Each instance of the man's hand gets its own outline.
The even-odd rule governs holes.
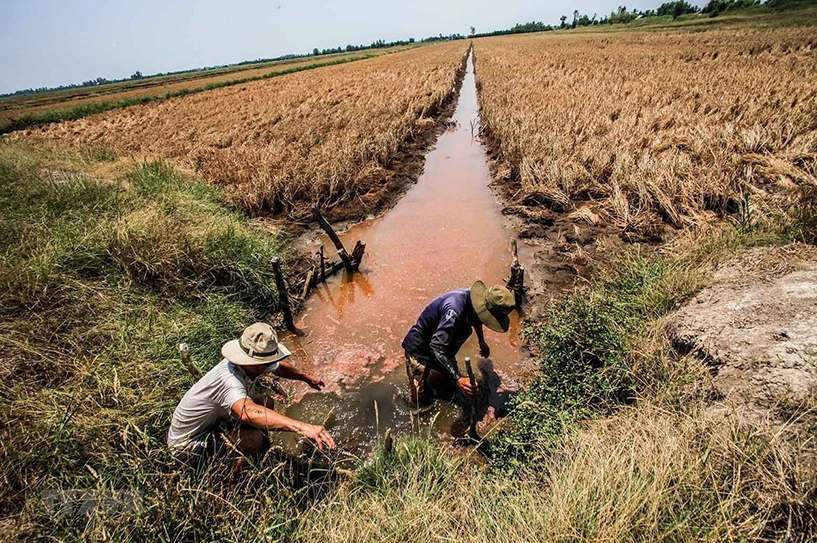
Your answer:
[[[471,386],[469,378],[465,377],[458,378],[457,384],[463,394],[467,397],[473,396],[476,392],[476,387]]]
[[[302,427],[298,431],[305,437],[314,443],[320,451],[325,446],[330,449],[334,449],[336,445],[332,437],[324,427],[303,423]]]
[[[316,390],[320,391],[325,385],[324,381],[318,377],[312,376],[308,378],[307,383],[310,387]]]
[[[479,342],[480,355],[484,358],[488,358],[489,357],[491,352],[489,347],[487,343],[483,340]]]

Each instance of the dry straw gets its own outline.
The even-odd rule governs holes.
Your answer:
[[[458,69],[462,63],[468,44],[458,42],[420,48],[373,59],[224,88],[159,103],[133,107],[27,132],[29,138],[77,146],[108,146],[120,156],[166,157],[211,181],[228,188],[233,200],[251,212],[286,212],[292,219],[305,216],[312,201],[332,206],[368,194],[380,194],[402,145],[411,140],[454,92]]]
[[[733,210],[745,191],[756,201],[785,194],[797,184],[817,184],[817,29],[813,27],[693,33],[546,34],[479,40],[474,45],[484,128],[498,155],[497,173],[516,184],[522,203],[569,211],[587,202],[593,211],[622,226],[639,229],[660,222],[683,226],[699,222],[710,211],[721,213]]]

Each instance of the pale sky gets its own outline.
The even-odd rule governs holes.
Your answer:
[[[383,0],[347,0],[343,2],[320,0],[232,0],[200,0],[195,2],[176,0],[0,0],[0,94],[20,89],[82,82],[99,77],[114,79],[128,77],[138,69],[145,75],[311,51],[314,47],[325,48],[372,42],[379,39],[388,41],[455,33],[468,34],[471,24],[480,32],[508,28],[517,23],[535,20],[558,25],[560,15],[565,13],[571,21],[574,8],[587,15],[608,13],[624,2],[620,0],[576,0],[572,3],[553,3],[518,0],[416,0],[412,2],[390,2]],[[630,9],[656,8],[662,0],[641,0],[624,4]]]

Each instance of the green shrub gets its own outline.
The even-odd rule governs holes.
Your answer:
[[[632,402],[642,389],[655,386],[655,381],[665,378],[666,372],[654,362],[645,363],[634,355],[633,345],[649,323],[671,311],[699,287],[701,278],[691,267],[660,255],[646,257],[636,251],[618,258],[598,272],[590,284],[559,300],[551,302],[541,319],[528,325],[526,337],[537,356],[539,370],[533,383],[515,398],[508,429],[500,431],[491,444],[491,453],[504,470],[515,470],[527,463],[534,452],[541,454],[560,442],[566,431],[581,420],[611,413],[620,405]]]

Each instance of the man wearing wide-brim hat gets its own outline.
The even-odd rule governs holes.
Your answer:
[[[290,351],[278,341],[275,331],[266,323],[255,323],[244,330],[242,336],[223,345],[221,352],[224,358],[196,383],[183,397],[174,412],[167,440],[171,449],[205,456],[224,450],[224,435],[243,454],[256,454],[262,452],[266,441],[264,431],[277,430],[297,432],[309,439],[320,449],[324,447],[334,448],[335,444],[328,432],[322,427],[309,424],[288,417],[274,410],[271,399],[258,393],[257,381],[262,375],[273,374],[284,378],[302,381],[317,391],[326,386],[320,378],[305,374],[284,360],[290,356]]]
[[[456,386],[465,396],[471,396],[476,392],[472,387],[468,378],[460,376],[455,355],[474,331],[479,341],[480,353],[484,358],[490,356],[490,349],[484,338],[483,325],[496,332],[507,333],[510,321],[509,315],[516,305],[514,295],[505,287],[498,285],[489,288],[481,281],[476,281],[470,289],[458,289],[442,295],[434,300],[424,309],[417,322],[409,331],[403,341],[412,395],[409,402],[416,407],[429,403],[432,399],[428,384],[430,375],[435,371]]]

